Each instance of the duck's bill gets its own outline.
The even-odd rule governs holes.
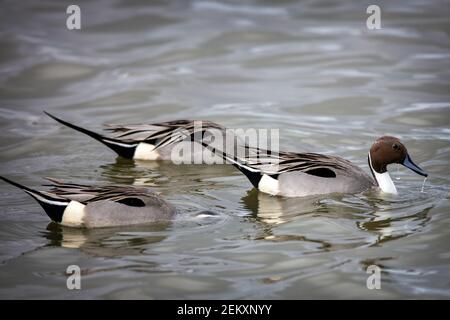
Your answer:
[[[420,175],[427,177],[428,175],[427,173],[413,162],[410,157],[409,154],[407,154],[402,164],[403,165],[408,168]]]

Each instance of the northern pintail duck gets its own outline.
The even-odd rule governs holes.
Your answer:
[[[123,158],[139,160],[174,160],[173,153],[191,163],[202,163],[204,156],[204,148],[198,143],[198,147],[192,145],[192,141],[181,141],[178,139],[181,135],[188,136],[196,130],[200,124],[202,130],[213,132],[218,131],[225,136],[225,128],[220,125],[210,121],[202,120],[179,120],[150,124],[135,124],[125,125],[109,124],[105,126],[110,135],[104,135],[91,131],[68,122],[54,116],[44,111],[50,117],[64,125],[87,135],[107,146]],[[218,161],[210,160],[210,163],[218,163]],[[183,154],[179,156],[179,149]]]
[[[138,188],[126,186],[90,186],[78,184],[66,183],[50,178],[46,178],[52,183],[43,186],[52,187],[47,191],[40,191],[32,189],[0,176],[1,179],[23,190],[36,200],[45,211],[51,220],[65,226],[91,228],[108,227],[143,224],[163,220],[170,220],[176,213],[176,209],[159,195],[145,188]]]
[[[313,153],[304,153],[282,152],[274,153],[266,150],[245,146],[249,153],[244,159],[230,155],[210,146],[206,142],[202,141],[203,146],[214,152],[230,162],[236,167],[249,179],[253,186],[263,192],[273,195],[291,197],[298,197],[334,193],[357,193],[365,191],[373,187],[377,187],[386,193],[396,194],[397,190],[387,170],[387,166],[394,163],[401,164],[420,175],[427,177],[427,173],[414,163],[408,153],[406,148],[399,139],[391,136],[383,136],[376,140],[371,147],[368,156],[368,161],[372,177],[367,174],[359,167],[351,162],[340,157]]]

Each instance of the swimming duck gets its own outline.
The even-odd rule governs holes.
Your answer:
[[[52,183],[43,186],[52,188],[47,191],[40,191],[32,189],[1,176],[1,179],[23,190],[36,200],[45,211],[52,221],[59,223],[64,226],[91,228],[108,227],[143,224],[163,220],[170,220],[176,213],[176,209],[159,195],[145,188],[138,188],[126,186],[90,186],[63,182],[52,178],[45,178]]]
[[[401,164],[420,175],[427,177],[427,173],[413,162],[405,147],[398,138],[390,136],[382,136],[373,143],[368,154],[368,161],[372,177],[367,174],[359,167],[347,160],[340,157],[313,153],[273,152],[267,150],[245,146],[247,152],[245,159],[226,154],[202,141],[202,145],[230,162],[242,172],[250,181],[254,187],[265,193],[273,195],[291,197],[298,197],[334,193],[358,193],[377,186],[383,193],[397,194],[396,188],[387,170],[387,166],[394,163]]]
[[[222,162],[215,159],[206,159],[205,151],[201,145],[195,146],[191,143],[198,144],[194,141],[182,141],[177,139],[183,131],[183,136],[187,136],[197,130],[214,133],[218,131],[225,135],[225,128],[220,125],[210,121],[200,120],[179,120],[150,124],[140,124],[120,125],[112,124],[106,125],[106,131],[112,132],[111,136],[102,135],[70,123],[54,116],[49,113],[44,111],[51,118],[64,125],[87,135],[107,146],[123,158],[139,160],[171,160],[180,163],[217,163]]]

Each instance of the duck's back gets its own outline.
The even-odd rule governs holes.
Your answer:
[[[108,200],[104,200],[90,203],[86,206],[86,213],[83,220],[85,227],[91,228],[132,225],[150,223],[156,221],[172,219],[176,213],[176,209],[170,204],[155,194],[153,197],[140,197],[144,205],[132,206]]]
[[[339,168],[333,168],[334,175],[321,175],[320,170],[315,171],[314,174],[307,173],[300,171],[287,172],[280,175],[278,179],[279,180],[280,194],[286,196],[299,197],[304,196],[325,194],[334,193],[355,193],[362,192],[369,189],[375,185],[374,180],[366,173],[362,169],[348,161],[339,157],[335,157],[335,161],[339,164]]]

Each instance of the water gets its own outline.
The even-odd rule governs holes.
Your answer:
[[[421,192],[423,193],[424,191],[425,183],[427,179],[427,177],[425,177],[422,184]]]
[[[81,183],[115,183],[152,186],[181,210],[180,220],[149,226],[94,230],[75,230],[51,224],[32,198],[1,182],[0,247],[0,298],[182,298],[450,298],[449,164],[450,156],[450,38],[449,1],[381,2],[383,30],[369,31],[365,25],[367,2],[289,1],[157,1],[152,4],[140,0],[79,2],[82,12],[82,31],[65,30],[65,5],[60,2],[5,1],[1,3],[0,76],[1,174],[34,187],[43,183],[42,177],[51,176]],[[42,109],[97,130],[101,124],[147,122],[186,118],[209,119],[234,128],[280,128],[282,150],[322,152],[344,156],[367,170],[367,151],[374,138],[387,133],[403,139],[414,161],[429,172],[426,192],[421,192],[422,177],[402,167],[397,175],[392,165],[399,196],[382,196],[376,193],[292,199],[277,198],[255,192],[245,178],[231,166],[176,166],[168,163],[134,162],[115,158],[112,152],[85,136],[66,129],[44,115]],[[65,269],[73,263],[82,268],[82,291],[67,291]],[[367,269],[372,264],[382,268],[382,290],[366,289]]]

